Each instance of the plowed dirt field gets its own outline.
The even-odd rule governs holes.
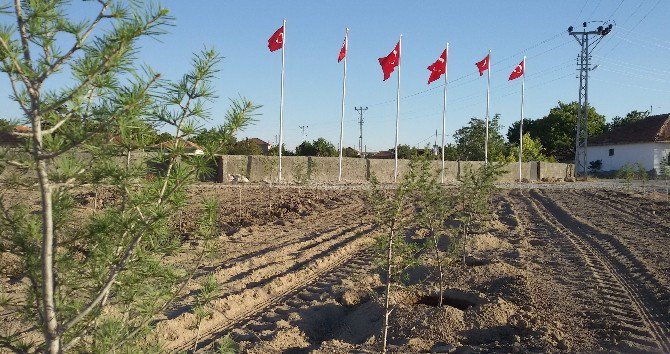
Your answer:
[[[390,335],[390,351],[404,353],[427,352],[601,352],[605,351],[670,353],[670,203],[660,194],[635,194],[609,189],[583,188],[504,189],[494,198],[495,214],[491,226],[469,239],[466,265],[456,260],[446,270],[445,307],[436,307],[433,269],[424,266],[408,269],[394,298]],[[195,222],[197,206],[203,198],[215,196],[221,201],[220,221],[223,231],[216,241],[216,257],[207,260],[179,298],[156,322],[156,334],[166,352],[190,352],[198,335],[197,352],[214,352],[220,339],[229,334],[247,353],[343,353],[378,352],[383,315],[383,284],[372,249],[374,235],[381,231],[366,210],[366,191],[358,189],[337,188],[245,186],[239,187],[198,186],[191,191],[191,203],[178,219],[185,236],[181,252],[165,260],[186,265],[195,262],[192,250],[202,246],[187,237]],[[224,289],[211,304],[212,313],[196,331],[191,310],[202,279],[212,274]],[[10,259],[5,258],[0,265],[2,287],[11,295],[20,293],[22,281],[12,276]],[[20,328],[20,318],[0,307],[0,328]]]

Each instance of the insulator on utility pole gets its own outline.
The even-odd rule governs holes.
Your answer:
[[[600,42],[604,36],[611,32],[613,25],[603,26],[599,26],[596,30],[586,31],[587,21],[582,24],[584,30],[579,32],[575,31],[573,26],[568,27],[568,34],[572,35],[581,47],[580,53],[578,57],[579,84],[579,106],[576,124],[575,157],[575,175],[586,177],[588,165],[587,155],[588,135],[588,83],[589,71],[594,70],[590,66],[591,53]],[[590,37],[596,37],[594,40]]]

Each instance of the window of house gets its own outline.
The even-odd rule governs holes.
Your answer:
[[[613,156],[614,154],[614,149],[609,149],[609,156]]]

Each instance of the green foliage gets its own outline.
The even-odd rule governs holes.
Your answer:
[[[24,113],[20,120],[32,124],[31,137],[21,153],[25,159],[6,153],[1,153],[2,165],[15,165],[39,177],[40,203],[4,195],[0,196],[0,246],[21,259],[19,273],[30,284],[23,298],[13,305],[35,329],[34,334],[44,336],[20,351],[54,352],[160,352],[160,343],[146,339],[156,315],[165,309],[179,294],[181,286],[190,279],[195,269],[165,264],[164,257],[177,251],[183,237],[172,219],[187,202],[185,189],[196,175],[209,173],[215,149],[209,149],[204,156],[189,156],[184,142],[198,134],[199,126],[209,119],[208,105],[217,97],[212,89],[221,57],[214,51],[205,49],[194,55],[191,69],[176,81],[165,80],[150,69],[134,63],[140,40],[162,34],[172,20],[163,7],[130,2],[102,1],[75,5],[65,1],[20,1],[21,16],[10,9],[14,19],[0,29],[0,71],[8,75],[14,100]],[[191,237],[204,246],[196,255],[200,261],[209,251],[209,242],[218,232],[216,203],[207,202],[202,205],[201,217]],[[145,150],[159,139],[170,142],[153,157],[162,167],[153,178],[147,180],[145,167],[128,163],[131,151]],[[252,122],[253,105],[241,98],[233,103],[225,127],[230,135]],[[102,209],[82,213],[90,208],[78,197],[92,189],[107,189],[112,196]],[[68,85],[46,89],[43,84],[58,72]],[[22,347],[11,334],[0,336],[0,347]],[[18,179],[2,180],[34,189],[34,180]],[[95,10],[97,17],[76,21],[71,13],[90,13]],[[74,6],[88,6],[87,11],[73,11]],[[158,128],[173,134],[155,134]]]
[[[237,141],[236,136],[237,133],[255,123],[259,114],[255,112],[262,107],[243,97],[236,99],[230,99],[230,106],[225,115],[224,124],[210,129],[198,130],[190,140],[203,147],[209,155],[220,154],[243,155],[255,155],[260,154],[260,148],[256,145],[247,140]]]
[[[339,156],[339,153],[337,149],[334,145],[323,138],[319,138],[311,142],[304,141],[299,145],[296,148],[295,154],[298,156],[311,156],[328,157]]]
[[[486,124],[485,120],[475,118],[471,118],[470,122],[465,126],[457,130],[454,134],[454,138],[456,142],[456,148],[458,156],[458,160],[465,161],[484,161],[485,157],[485,148]],[[500,115],[496,114],[489,122],[489,129],[488,152],[489,161],[504,161],[506,156],[504,139],[500,132],[501,128],[500,123]]]
[[[312,179],[312,175],[316,172],[317,166],[315,162],[313,161],[310,163],[306,160],[302,161],[296,161],[292,169],[292,173],[294,177],[294,183],[300,185],[304,185],[308,184]]]
[[[255,143],[248,139],[247,139],[236,142],[232,147],[226,154],[233,155],[261,155],[262,153],[261,148]]]
[[[216,354],[236,354],[240,352],[241,348],[239,344],[232,339],[230,335],[227,335],[217,341],[216,346]]]
[[[625,185],[627,190],[630,190],[633,181],[636,180],[642,181],[642,187],[644,193],[646,187],[646,183],[649,177],[648,172],[640,162],[633,164],[626,164],[620,168],[617,172],[616,177],[624,180]]]
[[[598,159],[600,160],[590,161],[589,164],[589,169],[592,173],[596,173],[601,171],[602,167],[602,160]]]
[[[430,161],[425,158],[417,158],[410,161],[410,170],[407,177],[407,184],[412,192],[416,211],[414,223],[418,229],[425,231],[423,248],[427,250],[433,266],[438,270],[439,278],[438,282],[439,294],[439,306],[442,306],[442,296],[444,289],[444,267],[451,263],[457,255],[455,232],[451,227],[447,226],[456,211],[456,201],[438,181],[438,174],[430,169]]]
[[[625,117],[615,116],[610,123],[606,124],[606,131],[611,131],[627,125],[631,123],[639,121],[649,117],[650,113],[649,111],[640,111],[634,110],[628,113],[627,113]]]
[[[636,176],[636,172],[634,166],[631,164],[625,164],[617,171],[616,176],[617,178],[622,179],[623,179],[627,190],[630,190],[631,185]]]
[[[559,101],[557,106],[550,109],[548,115],[536,120],[524,120],[524,132],[529,133],[532,138],[539,139],[541,145],[544,149],[543,154],[551,158],[554,158],[559,161],[571,160],[574,156],[575,129],[579,106],[578,102],[564,103]],[[594,136],[605,131],[606,128],[605,117],[597,113],[594,107],[588,107],[588,132],[589,136]],[[519,122],[515,122],[508,130],[507,136],[510,143],[518,143],[519,135]]]
[[[523,162],[536,161],[550,161],[553,160],[549,158],[542,153],[543,149],[541,143],[538,139],[533,139],[527,132],[523,136],[523,145],[522,160]],[[518,143],[517,143],[510,146],[506,161],[511,162],[517,162],[519,157],[519,147]]]
[[[200,289],[195,296],[195,303],[192,309],[196,319],[194,326],[197,330],[196,339],[195,337],[193,350],[195,353],[199,340],[200,327],[203,320],[211,316],[212,311],[208,306],[218,295],[220,291],[220,287],[216,279],[213,275],[207,276],[202,284]]]
[[[286,149],[285,144],[282,144],[282,156],[294,156],[296,155],[293,151]],[[275,145],[270,148],[268,152],[268,156],[278,156],[278,146]]]
[[[474,227],[484,227],[490,219],[493,193],[496,192],[495,181],[503,172],[504,163],[490,163],[482,166],[478,170],[467,169],[460,180],[461,183],[458,189],[458,193],[456,199],[456,203],[458,208],[457,219],[461,222],[463,239],[463,263],[465,263],[467,252],[465,248],[467,241],[467,236]]]
[[[343,149],[343,157],[357,158],[361,156],[360,155],[359,152],[355,149],[351,147],[347,147]]]
[[[401,159],[411,159],[416,156],[418,155],[417,149],[404,144],[399,144],[397,148],[398,150],[398,158]],[[391,151],[395,152],[394,150]]]

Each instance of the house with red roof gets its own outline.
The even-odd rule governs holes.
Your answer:
[[[663,114],[648,117],[644,119],[624,125],[602,134],[589,138],[587,150],[587,160],[591,162],[599,160],[602,162],[602,171],[615,171],[627,164],[639,163],[648,171],[654,170],[659,175],[661,171],[661,164],[670,154],[670,114]]]

